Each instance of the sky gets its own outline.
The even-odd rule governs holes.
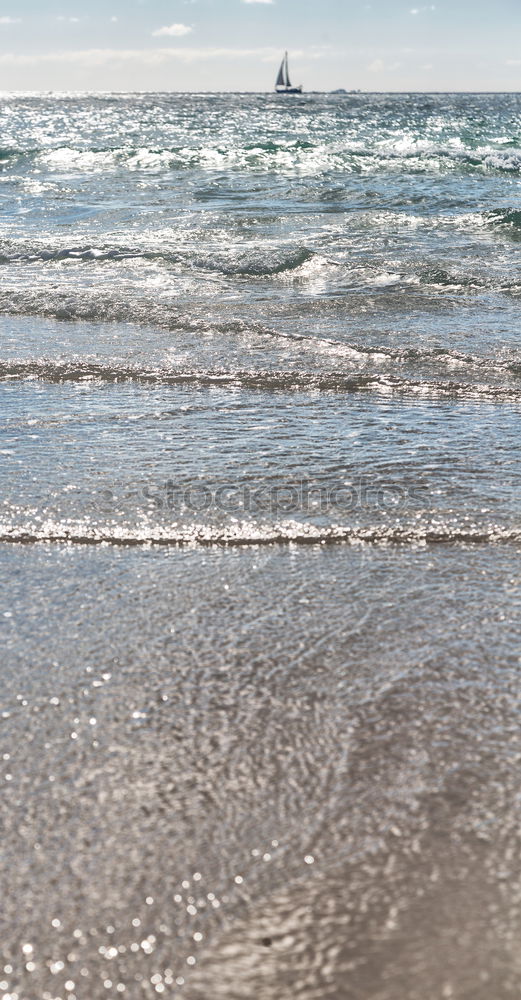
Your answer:
[[[289,49],[292,82],[304,84],[304,90],[359,89],[369,91],[521,91],[521,0],[368,0],[126,0],[0,0],[0,90],[62,90],[271,91],[284,49]]]

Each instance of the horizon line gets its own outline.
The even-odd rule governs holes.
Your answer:
[[[155,89],[115,90],[84,88],[52,89],[37,88],[17,89],[0,89],[0,98],[6,95],[36,95],[40,96],[80,94],[142,95],[149,94],[213,95],[279,96],[284,99],[290,96],[298,98],[315,95],[334,96],[376,96],[392,94],[401,95],[422,95],[426,96],[447,95],[521,95],[521,90],[458,90],[454,89],[440,90],[370,90],[337,88],[325,90],[305,90],[298,94],[281,94],[274,90],[171,90]]]

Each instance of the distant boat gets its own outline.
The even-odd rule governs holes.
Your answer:
[[[302,85],[297,86],[293,86],[290,80],[288,68],[288,53],[286,51],[282,61],[276,81],[275,88],[276,92],[282,94],[295,94],[302,93]]]

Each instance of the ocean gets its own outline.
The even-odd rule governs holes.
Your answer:
[[[98,1000],[115,997],[203,1000],[492,1000],[521,999],[520,574],[521,511],[520,250],[521,96],[516,94],[119,94],[21,95],[0,95],[1,634],[0,752],[1,840],[0,994],[7,1000]]]

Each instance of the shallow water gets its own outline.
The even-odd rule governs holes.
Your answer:
[[[2,669],[0,752],[2,839],[0,993],[13,1000],[164,996],[225,1000],[501,1000],[521,997],[518,941],[520,928],[519,743],[520,480],[519,207],[521,100],[517,95],[314,95],[276,100],[272,95],[136,95],[11,97],[0,100],[0,375],[2,400],[0,517]]]

